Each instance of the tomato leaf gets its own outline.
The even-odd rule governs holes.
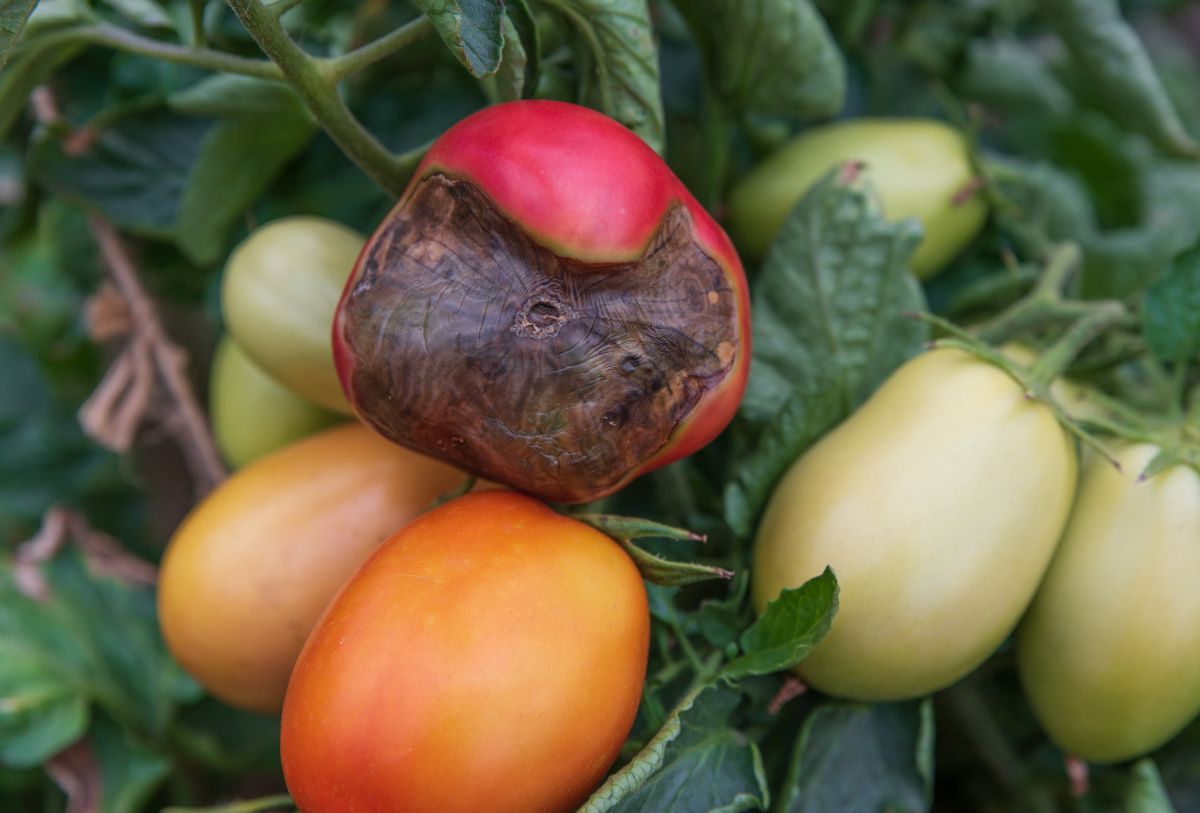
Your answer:
[[[178,243],[191,260],[199,264],[210,264],[225,254],[225,243],[229,230],[240,214],[258,198],[292,158],[304,148],[316,129],[295,93],[285,85],[259,80],[259,86],[252,95],[271,99],[267,106],[275,108],[267,113],[229,116],[220,120],[207,134],[189,174],[180,202],[176,229]],[[244,91],[253,80],[246,79],[241,84]]]
[[[103,0],[103,4],[112,8],[129,20],[143,27],[151,28],[172,29],[174,26],[171,19],[164,10],[153,0]]]
[[[844,417],[844,404],[833,389],[812,391],[805,389],[795,391],[767,424],[754,445],[736,456],[731,478],[725,489],[725,518],[730,527],[741,537],[748,538],[753,531],[754,523],[779,479],[793,462],[830,428]]]
[[[829,174],[798,203],[776,237],[752,290],[753,328],[753,362],[741,415],[763,424],[781,411],[794,392],[832,390],[839,398],[843,415],[861,403],[894,368],[921,350],[929,335],[926,325],[904,314],[926,309],[920,286],[908,271],[908,260],[920,239],[920,228],[914,221],[887,222],[870,187],[845,173],[844,167]]]
[[[451,51],[473,76],[480,78],[492,75],[500,66],[504,41],[502,26],[504,4],[499,0],[414,0],[415,5],[427,15],[438,33]]]
[[[1067,46],[1082,75],[1100,92],[1108,110],[1132,129],[1142,132],[1162,149],[1178,157],[1193,158],[1200,156],[1200,146],[1185,128],[1136,32],[1122,19],[1117,0],[1044,0],[1041,6]]]
[[[998,38],[993,40],[975,40],[968,45],[965,68],[958,80],[958,89],[966,98],[981,102],[998,111],[1011,111],[1015,114],[1057,117],[1069,114],[1075,104],[1071,94],[1051,69],[1044,56],[1028,44],[1010,38]]]
[[[29,17],[37,6],[38,0],[0,0],[0,68],[4,68],[14,44],[20,35]]]
[[[1175,813],[1176,809],[1168,796],[1160,774],[1153,760],[1148,758],[1143,758],[1133,765],[1130,771],[1125,796],[1125,810],[1129,813]]]
[[[877,813],[881,810],[929,811],[932,792],[932,768],[934,731],[932,704],[927,700],[904,703],[868,705],[833,703],[821,706],[809,715],[797,741],[777,809],[781,813]]]
[[[665,140],[665,122],[659,77],[659,63],[648,6],[646,0],[547,0],[547,5],[559,11],[574,31],[573,47],[577,63],[577,97],[580,103],[598,109],[630,128],[659,153],[663,151]]]
[[[0,138],[4,137],[28,104],[31,92],[58,68],[70,61],[84,48],[81,43],[63,42],[51,37],[44,37],[24,45],[16,51],[11,63],[0,72]],[[8,51],[0,51],[0,67],[4,62]]]
[[[1200,247],[1176,258],[1168,274],[1147,289],[1143,303],[1142,318],[1145,338],[1152,351],[1165,361],[1183,362],[1200,357]]]
[[[12,558],[0,559],[0,651],[10,653],[0,663],[0,744],[0,758],[9,765],[33,765],[70,744],[80,733],[80,719],[86,719],[86,708],[95,702],[124,727],[149,732],[164,733],[177,703],[196,699],[200,690],[169,657],[156,626],[153,591],[124,584],[111,577],[91,574],[77,549],[70,547],[38,568],[49,595],[41,601],[28,597],[19,587]]]
[[[172,764],[170,760],[147,749],[124,730],[103,715],[98,715],[87,737],[76,742],[50,759],[45,768],[68,797],[68,810],[93,811],[100,813],[125,813],[142,809],[170,771]]]
[[[834,115],[843,108],[846,90],[846,64],[819,12],[806,0],[676,0],[701,46],[712,85],[728,105],[758,113],[802,117],[822,117]]]
[[[740,811],[765,809],[769,802],[769,793],[759,749],[740,732],[728,726],[728,718],[739,702],[739,694],[732,689],[708,686],[693,691],[676,707],[661,730],[631,762],[609,778],[580,809],[579,813],[655,813],[666,810],[676,813],[734,813]]]
[[[724,679],[735,680],[748,676],[768,674],[790,668],[801,661],[828,632],[838,609],[838,585],[833,571],[827,566],[823,573],[797,588],[784,590],[779,597],[769,603],[765,612],[741,635],[740,644],[744,654],[727,665],[722,672]]]

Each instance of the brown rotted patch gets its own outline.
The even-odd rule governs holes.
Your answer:
[[[358,409],[382,434],[405,446],[445,459],[478,474],[553,501],[579,502],[605,491],[658,452],[705,392],[717,386],[731,370],[738,341],[735,294],[718,264],[695,243],[689,212],[680,206],[667,212],[641,261],[624,264],[590,264],[564,258],[534,243],[473,184],[437,175],[422,180],[405,206],[379,231],[363,260],[344,306],[344,338],[356,363],[352,385]]]

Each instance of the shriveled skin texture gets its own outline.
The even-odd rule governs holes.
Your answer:
[[[361,416],[389,439],[549,500],[575,503],[613,492],[667,448],[677,427],[708,393],[725,383],[735,363],[740,336],[738,296],[724,270],[696,241],[691,213],[682,205],[667,209],[641,258],[628,263],[591,263],[565,258],[536,243],[475,184],[434,173],[419,180],[397,212],[372,238],[344,295],[338,322],[339,339],[354,362],[348,383],[352,402]]]

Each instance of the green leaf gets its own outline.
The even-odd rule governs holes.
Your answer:
[[[224,255],[226,238],[231,227],[241,214],[254,203],[286,165],[306,146],[316,128],[291,89],[277,83],[264,82],[280,99],[274,112],[260,115],[240,115],[223,118],[209,132],[190,171],[180,203],[177,225],[178,243],[191,260],[199,264],[213,263]],[[283,104],[288,99],[293,100],[290,112]]]
[[[929,811],[932,789],[933,716],[931,702],[927,699],[906,703],[866,705],[832,703],[819,707],[808,716],[798,739],[780,798],[779,813],[879,813],[884,810]]]
[[[784,590],[777,598],[769,603],[765,612],[741,637],[740,644],[744,654],[727,665],[722,672],[724,679],[735,680],[751,675],[763,675],[788,669],[801,661],[827,634],[838,608],[838,585],[833,571],[827,566],[823,573],[797,588]]]
[[[35,147],[33,170],[37,179],[71,201],[97,208],[118,227],[144,235],[173,238],[179,212],[180,200],[208,129],[212,126],[210,121],[175,115],[162,109],[123,118],[103,130],[86,153],[77,156],[65,154],[60,141],[49,139]]]
[[[669,810],[673,813],[736,813],[740,811],[765,809],[769,802],[769,792],[758,748],[740,732],[728,726],[728,717],[740,701],[737,691],[722,687],[707,687],[693,692],[674,710],[661,730],[634,760],[608,779],[580,809],[580,813],[654,813]]]
[[[634,561],[644,579],[658,585],[669,587],[677,587],[714,579],[730,579],[733,575],[732,571],[718,567],[696,563],[669,560],[651,553],[625,539],[617,540]]]
[[[846,416],[844,402],[833,389],[797,389],[765,426],[753,447],[739,453],[734,459],[731,480],[726,484],[724,508],[727,523],[741,538],[748,538],[753,531],[755,521],[779,480],[795,460],[829,429]]]
[[[483,78],[496,72],[501,63],[503,45],[502,20],[505,5],[499,0],[414,0],[415,5],[429,17],[434,27],[452,52],[474,77]]]
[[[12,559],[0,559],[0,651],[7,653],[0,668],[0,742],[4,742],[3,761],[13,765],[31,765],[71,742],[79,733],[80,707],[96,703],[124,727],[162,735],[178,703],[196,699],[200,690],[169,657],[157,629],[153,591],[145,587],[128,585],[109,576],[91,573],[78,550],[69,546],[52,560],[37,567],[48,594],[44,600],[34,600],[20,591]],[[20,735],[9,743],[9,733]]]
[[[31,92],[57,69],[73,59],[83,48],[82,44],[57,36],[51,35],[36,39],[17,49],[11,63],[0,71],[0,139],[5,136],[28,104]],[[6,57],[8,52],[4,51],[0,57]]]
[[[701,46],[712,85],[729,105],[758,113],[802,117],[823,117],[835,115],[843,108],[846,90],[846,69],[844,60],[819,12],[806,0],[676,0]]]
[[[1149,287],[1144,298],[1142,313],[1143,329],[1147,343],[1156,355],[1168,362],[1184,362],[1200,357],[1200,247],[1176,258],[1168,274]]]
[[[843,415],[861,403],[892,370],[921,350],[929,335],[926,325],[904,314],[926,309],[920,286],[908,271],[908,261],[921,236],[915,221],[887,222],[871,189],[858,179],[844,177],[845,167],[830,173],[802,199],[778,233],[752,289],[753,351],[750,379],[742,407],[742,416],[762,424],[780,411],[797,390],[815,392],[830,389],[838,396]]]
[[[658,55],[646,0],[547,0],[547,5],[559,10],[575,31],[574,48],[578,73],[577,97],[580,103],[598,109],[630,128],[659,153],[663,151],[665,140],[665,123],[660,86]]]
[[[27,20],[37,6],[38,0],[0,0],[0,68],[4,67],[8,60],[9,55],[14,45],[21,33]]]
[[[1131,128],[1143,133],[1162,149],[1176,156],[1191,158],[1200,157],[1200,147],[1184,126],[1136,32],[1122,19],[1117,0],[1042,0],[1042,8],[1066,44],[1082,75],[1099,90],[1108,110]]]
[[[528,61],[524,44],[510,16],[506,13],[503,20],[504,42],[501,62],[495,76],[500,98],[504,101],[510,101],[520,99],[524,96]]]
[[[101,796],[100,813],[126,813],[143,810],[171,770],[172,764],[168,758],[151,750],[134,739],[130,733],[102,715],[98,716],[87,736],[99,765]]]
[[[1175,808],[1171,803],[1156,765],[1152,759],[1144,758],[1135,763],[1131,770],[1125,796],[1125,813],[1175,813]]]
[[[957,81],[957,86],[965,98],[981,102],[1001,112],[1011,112],[1016,115],[1058,117],[1067,115],[1074,108],[1074,101],[1070,93],[1046,63],[1045,59],[1035,48],[1014,39],[997,39],[993,40],[974,40],[969,44],[965,68]]]
[[[217,74],[205,78],[186,88],[168,95],[167,104],[172,110],[189,115],[221,117],[239,115],[273,115],[294,116],[302,106],[294,92],[283,83],[232,74]]]

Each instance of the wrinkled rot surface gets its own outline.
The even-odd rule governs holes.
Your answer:
[[[641,245],[588,244],[587,221],[572,220],[572,205],[596,217],[588,186],[562,191],[561,221],[519,222],[510,189],[431,162],[368,243],[345,290],[335,326],[338,367],[348,397],[360,416],[389,439],[549,500],[578,503],[611,493],[639,474],[696,450],[719,432],[735,412],[745,382],[748,321],[744,276],[727,241],[716,250],[702,243],[717,228],[652,152],[621,126],[590,111],[554,102],[498,106],[566,109],[567,128],[581,110],[585,125],[617,128],[647,166],[658,167],[679,190],[645,227]],[[575,257],[565,236],[577,240],[585,260]],[[492,140],[498,162],[504,162],[505,143]],[[601,193],[613,196],[611,180]]]

